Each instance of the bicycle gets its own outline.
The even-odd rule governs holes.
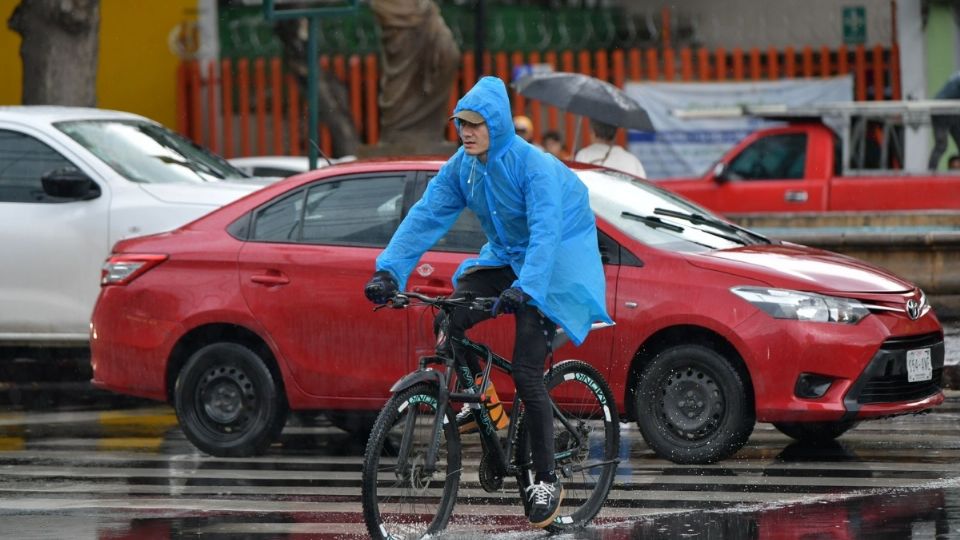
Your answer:
[[[534,478],[519,396],[513,397],[510,426],[504,439],[498,435],[486,406],[482,406],[493,367],[510,375],[511,363],[485,345],[466,338],[457,340],[463,349],[485,360],[480,380],[476,380],[462,357],[426,356],[419,359],[419,368],[398,380],[390,390],[392,396],[377,417],[365,450],[362,478],[362,503],[365,522],[371,537],[387,539],[418,538],[445,530],[451,517],[461,484],[461,442],[453,403],[469,403],[479,429],[481,452],[478,476],[479,487],[490,494],[504,489],[506,477],[514,477],[526,514],[530,506],[524,493]],[[566,491],[558,517],[545,529],[553,533],[583,527],[599,513],[613,484],[618,462],[619,422],[616,403],[608,384],[594,367],[576,359],[551,365],[544,378],[554,411],[556,468]],[[402,292],[387,305],[400,309],[409,305],[430,305],[448,313],[457,306],[490,311],[496,298],[456,298],[432,297],[413,292]],[[560,339],[553,342],[555,350],[565,337],[560,331]],[[475,492],[472,484],[464,487]]]

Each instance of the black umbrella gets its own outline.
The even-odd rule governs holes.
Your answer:
[[[655,131],[647,113],[642,106],[616,86],[591,76],[581,74],[564,72],[550,72],[526,76],[515,83],[515,90],[525,97],[538,100],[572,113],[594,119],[611,125],[645,131]]]

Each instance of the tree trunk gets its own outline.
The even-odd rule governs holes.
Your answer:
[[[98,63],[100,12],[100,0],[22,0],[7,22],[9,28],[22,36],[20,52],[23,70],[22,103],[27,105],[46,104],[81,106],[96,106],[96,78]]]

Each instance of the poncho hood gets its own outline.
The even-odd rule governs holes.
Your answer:
[[[565,330],[575,344],[580,344],[587,336],[593,322],[612,322],[606,311],[605,277],[598,246],[598,237],[586,187],[572,171],[554,157],[531,145],[515,134],[505,84],[496,77],[483,77],[458,103],[455,111],[472,110],[484,117],[490,136],[490,146],[485,159],[467,154],[462,146],[429,183],[421,199],[411,208],[386,248],[377,259],[376,269],[390,271],[403,289],[419,258],[449,230],[466,207],[473,212],[488,240],[476,257],[464,260],[451,280],[456,284],[462,274],[480,269],[509,266],[518,277],[511,287],[519,287],[532,299],[528,302]]]
[[[515,132],[505,84],[498,78],[488,76],[480,79],[473,88],[464,95],[458,102],[454,112],[458,112],[462,110],[472,110],[484,117],[490,136],[490,147],[488,151],[488,159],[496,159],[504,153],[514,139]],[[455,119],[458,129],[460,121]]]

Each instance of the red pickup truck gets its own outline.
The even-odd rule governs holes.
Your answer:
[[[717,212],[735,214],[777,212],[834,212],[944,209],[960,211],[960,170],[947,173],[907,172],[896,168],[902,167],[903,127],[898,141],[894,130],[882,134],[895,144],[879,146],[869,135],[853,139],[855,148],[844,151],[841,137],[821,122],[807,120],[781,127],[760,130],[747,137],[719,160],[715,166],[702,177],[693,179],[661,179],[660,185]],[[845,155],[849,166],[843,167]]]

